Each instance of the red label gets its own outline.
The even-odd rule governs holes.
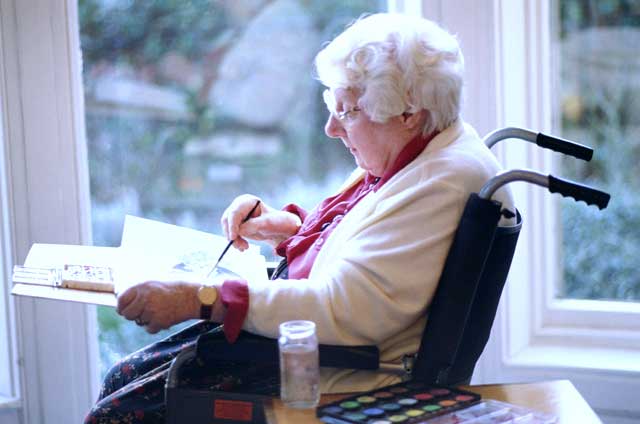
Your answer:
[[[234,400],[228,400],[216,399],[214,402],[214,418],[241,421],[252,421],[253,404],[250,402]]]

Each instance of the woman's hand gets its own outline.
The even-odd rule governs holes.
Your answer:
[[[271,208],[262,201],[247,222],[241,223],[255,205],[256,201],[260,199],[255,196],[246,194],[237,197],[224,212],[221,219],[221,225],[224,233],[228,240],[234,240],[234,247],[242,251],[246,250],[249,246],[246,239],[264,240],[275,246],[284,240],[297,233],[301,223],[300,218],[292,213]]]
[[[200,312],[200,303],[197,297],[197,292],[200,285],[195,283],[185,282],[177,282],[147,281],[128,288],[118,296],[117,312],[129,320],[135,320],[137,324],[145,327],[148,332],[152,334],[184,321],[191,319],[199,318]]]

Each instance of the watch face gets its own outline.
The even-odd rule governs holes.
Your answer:
[[[202,304],[207,305],[211,305],[216,302],[217,296],[217,289],[212,286],[202,286],[198,292],[198,298]]]

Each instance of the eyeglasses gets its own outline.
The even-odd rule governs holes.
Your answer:
[[[330,113],[340,122],[344,124],[353,120],[356,113],[361,111],[361,107],[355,106],[347,110],[341,111],[340,112],[336,111],[336,101],[332,93],[327,89],[323,91],[323,99]]]

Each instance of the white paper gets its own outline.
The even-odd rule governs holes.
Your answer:
[[[151,220],[127,215],[125,221],[119,254],[120,260],[116,270],[116,291],[120,292],[130,285],[149,279],[177,279],[199,281],[203,281],[229,242],[225,237]],[[212,277],[228,270],[249,281],[263,280],[267,278],[265,257],[260,254],[259,246],[252,245],[247,251],[241,252],[231,246],[215,272],[211,274]]]
[[[28,267],[45,268],[62,268],[66,265],[89,265],[113,268],[115,294],[121,293],[129,287],[148,280],[205,282],[207,275],[228,243],[224,237],[156,221],[130,216],[126,216],[120,247],[105,247],[53,244],[33,244],[25,261],[24,265]],[[249,282],[267,280],[266,261],[264,256],[260,255],[258,246],[252,245],[247,251],[241,252],[231,247],[210,278],[243,278]],[[113,294],[22,284],[14,284],[12,294],[112,306],[116,305],[116,298]]]

